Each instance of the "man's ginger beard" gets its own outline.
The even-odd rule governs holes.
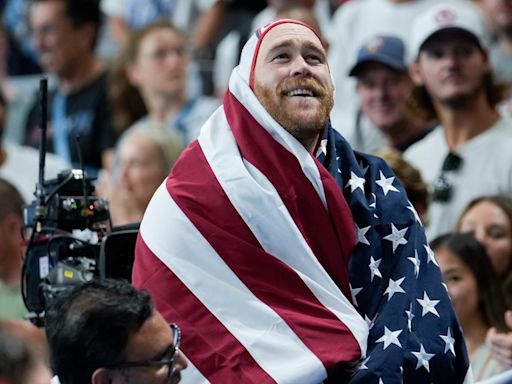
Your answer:
[[[259,101],[267,111],[279,124],[300,141],[309,139],[321,133],[328,121],[330,112],[333,106],[333,95],[332,88],[326,88],[316,80],[311,78],[292,79],[288,78],[281,81],[278,85],[276,89],[266,87],[255,82],[254,87],[254,92]],[[296,116],[287,109],[283,107],[282,100],[288,96],[284,96],[289,90],[301,88],[311,89],[315,93],[320,104],[315,113],[305,120],[302,116]]]

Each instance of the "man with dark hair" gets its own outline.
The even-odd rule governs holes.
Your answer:
[[[485,31],[480,14],[461,3],[453,3],[437,5],[419,16],[413,24],[411,54],[414,58],[411,68],[411,75],[416,85],[415,93],[417,106],[428,116],[439,118],[440,124],[431,133],[406,151],[405,156],[421,173],[431,190],[432,198],[428,213],[430,224],[426,233],[432,237],[453,230],[457,219],[466,205],[474,198],[484,194],[512,194],[512,125],[509,119],[501,118],[495,108],[500,95],[493,83],[488,56],[484,45]]]
[[[50,110],[49,149],[60,155],[74,165],[78,165],[79,157],[75,142],[77,136],[80,137],[79,146],[86,169],[93,174],[102,166],[102,158],[115,143],[117,136],[111,120],[110,108],[107,101],[106,84],[107,75],[104,66],[95,55],[95,48],[100,22],[99,0],[34,0],[30,9],[30,24],[32,32],[33,42],[44,70],[56,76],[58,81],[58,89],[50,94]],[[38,127],[38,109],[34,107],[28,118],[25,140],[27,144],[37,146],[40,138]]]
[[[463,382],[470,375],[464,343],[436,262],[428,246],[418,217],[399,182],[381,159],[355,152],[330,125],[329,115],[333,105],[333,86],[325,49],[314,29],[296,20],[279,20],[257,30],[243,48],[239,66],[233,70],[223,107],[216,110],[202,127],[199,138],[188,147],[151,200],[141,225],[132,279],[135,286],[148,289],[165,319],[178,319],[186,332],[182,347],[191,363],[183,379],[195,383],[336,383]]]
[[[180,371],[187,366],[186,360],[179,350],[180,332],[176,324],[169,325],[155,309],[147,292],[138,291],[125,281],[106,279],[90,281],[63,292],[50,306],[46,314],[46,333],[49,345],[51,364],[61,384],[154,383],[177,383],[180,379]]]

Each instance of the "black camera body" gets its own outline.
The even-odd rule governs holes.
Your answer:
[[[36,200],[24,209],[24,229],[29,232],[29,240],[24,260],[22,280],[22,292],[26,307],[30,312],[29,318],[38,325],[42,325],[46,305],[61,291],[66,288],[100,276],[98,268],[101,246],[111,229],[110,216],[107,202],[94,196],[94,187],[80,170],[73,169],[61,172],[57,179],[47,182]]]

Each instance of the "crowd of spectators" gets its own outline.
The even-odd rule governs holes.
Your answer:
[[[434,246],[463,330],[479,338],[469,340],[471,358],[484,360],[493,353],[493,368],[487,370],[475,364],[479,380],[512,367],[512,240],[512,0],[278,0],[258,1],[210,0],[2,0],[0,42],[0,318],[23,320],[20,280],[24,248],[20,234],[23,204],[33,200],[38,174],[38,149],[41,139],[41,114],[37,92],[39,77],[50,77],[46,178],[54,178],[61,170],[83,166],[88,175],[96,179],[97,194],[109,200],[113,226],[139,223],[150,200],[183,150],[197,139],[201,127],[222,103],[232,69],[238,62],[241,49],[254,30],[279,18],[295,18],[313,26],[327,50],[336,91],[330,124],[358,151],[382,155],[402,182]],[[18,365],[38,366],[46,361],[35,359],[25,345],[0,326],[0,357],[4,348],[18,348]],[[475,305],[471,312],[460,313],[461,302],[483,300],[497,281],[502,286],[497,310]],[[475,297],[455,299],[454,280],[463,271],[473,285]],[[479,318],[477,327],[467,319]]]

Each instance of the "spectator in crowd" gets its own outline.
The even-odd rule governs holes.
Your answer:
[[[117,136],[112,124],[110,110],[106,92],[106,82],[107,74],[103,65],[95,55],[95,48],[100,22],[99,0],[37,0],[32,3],[30,11],[30,24],[35,48],[38,53],[41,64],[45,71],[56,76],[58,81],[58,89],[50,94],[51,128],[49,132],[49,149],[58,154],[75,166],[80,162],[75,137],[80,136],[79,146],[85,167],[90,176],[94,176],[109,150],[114,146]],[[38,145],[40,137],[37,127],[39,120],[37,105],[29,115],[26,129],[26,144]]]
[[[24,250],[22,244],[21,229],[23,222],[23,208],[24,202],[22,197],[13,185],[5,180],[0,178],[0,318],[22,319],[27,312],[22,298],[21,289],[22,267],[22,261]]]
[[[180,372],[187,367],[187,363],[179,348],[180,344],[180,330],[176,324],[169,325],[154,308],[153,303],[146,292],[136,290],[126,281],[106,279],[100,281],[92,280],[64,291],[49,307],[46,318],[46,331],[50,352],[51,364],[61,384],[98,384],[131,382],[138,383],[177,383],[180,379]]]
[[[383,147],[391,147],[403,152],[411,145],[426,136],[430,131],[427,125],[416,118],[408,107],[407,100],[412,89],[412,83],[408,75],[405,53],[405,47],[401,39],[393,36],[377,35],[366,42],[358,51],[356,64],[350,70],[349,75],[357,79],[356,89],[361,101],[353,132],[341,132],[354,147],[365,152],[372,152]],[[369,130],[378,130],[378,136],[383,138],[382,142],[373,144],[368,138],[375,136],[375,132],[366,132]]]
[[[447,234],[439,237],[432,241],[431,245],[441,269],[454,308],[463,330],[475,381],[483,380],[505,371],[508,367],[497,360],[489,347],[485,344],[486,334],[490,327],[494,327],[501,332],[507,331],[507,327],[504,320],[506,308],[505,300],[485,248],[470,234]]]
[[[483,44],[484,26],[480,21],[479,14],[455,2],[451,2],[433,7],[418,17],[413,24],[411,49],[415,60],[411,65],[411,74],[416,85],[414,97],[419,110],[430,118],[438,118],[441,124],[428,135],[405,151],[405,158],[419,169],[432,191],[432,201],[428,210],[429,224],[427,234],[432,237],[453,229],[458,218],[469,201],[478,196],[496,193],[512,194],[512,148],[511,122],[497,114],[495,107],[501,96],[493,82],[487,54]]]
[[[50,384],[51,374],[45,360],[47,355],[46,344],[42,331],[26,321],[8,321],[0,319],[0,383],[5,384]]]
[[[13,184],[22,196],[25,203],[29,203],[35,199],[34,193],[39,174],[39,152],[33,148],[9,142],[3,140],[4,128],[6,116],[6,107],[5,100],[0,91],[0,177]],[[69,164],[61,158],[53,154],[47,153],[45,161],[45,177],[48,179],[55,178],[59,172],[69,168]]]
[[[483,5],[490,19],[491,25],[496,36],[496,39],[489,48],[489,58],[497,81],[504,83],[508,86],[509,96],[512,89],[512,2],[509,0],[483,0]]]
[[[109,201],[109,207],[113,226],[119,226],[136,223],[140,223],[146,208],[153,194],[165,178],[183,149],[180,138],[172,132],[160,129],[148,122],[140,124],[137,128],[129,130],[121,138],[116,150],[113,169],[101,177],[101,181],[97,189],[98,195],[105,198]]]
[[[3,29],[0,33],[5,33],[6,43],[7,42],[5,56],[2,56],[2,75],[16,76],[17,75],[36,74],[41,72],[37,57],[32,44],[29,27],[27,23],[27,15],[30,4],[30,0],[2,0],[1,16]]]
[[[484,245],[489,256],[493,267],[496,274],[503,283],[505,295],[510,308],[512,308],[512,198],[504,196],[482,196],[471,201],[464,210],[459,219],[456,228],[458,232],[471,233]]]
[[[180,157],[167,179],[154,194],[141,223],[132,276],[134,286],[148,289],[155,299],[157,307],[167,320],[176,319],[187,329],[193,329],[184,340],[183,349],[192,364],[188,371],[195,377],[191,382],[291,382],[295,383],[352,382],[463,382],[468,372],[467,355],[456,318],[419,220],[400,183],[381,159],[355,152],[329,124],[334,89],[324,47],[312,28],[296,20],[280,20],[256,31],[243,48],[239,66],[233,70],[224,104],[203,125],[199,138]],[[367,358],[357,371],[354,367],[364,354]],[[437,341],[446,334],[447,345]]]
[[[334,77],[336,90],[335,103],[332,115],[334,126],[340,126],[348,121],[352,123],[359,106],[359,102],[355,89],[356,82],[348,74],[356,59],[359,48],[367,41],[376,35],[390,35],[400,37],[408,47],[412,20],[419,14],[434,4],[444,0],[358,0],[347,2],[334,13],[332,18],[329,39],[331,43],[329,54],[329,59]],[[462,0],[466,4],[470,5],[468,1]]]
[[[267,6],[267,0],[255,0],[251,1],[237,0],[215,0],[209,8],[202,12],[195,25],[191,37],[191,42],[195,58],[198,63],[202,79],[203,95],[222,95],[226,88],[226,79],[221,75],[214,73],[218,68],[222,73],[225,67],[232,68],[240,54],[241,48],[252,32],[252,21],[257,14]]]
[[[131,84],[137,88],[140,93],[148,111],[148,116],[138,122],[150,121],[178,134],[186,145],[196,139],[201,125],[220,104],[219,100],[208,97],[190,97],[186,90],[188,61],[185,37],[167,21],[150,25],[135,32],[131,38],[126,49],[126,72]],[[125,92],[117,92],[122,97]]]
[[[428,218],[426,215],[429,199],[428,188],[423,180],[419,171],[403,158],[402,154],[397,150],[390,148],[386,148],[375,152],[375,154],[383,159],[391,169],[403,186],[407,194],[409,200],[412,204],[423,224],[428,223]]]
[[[470,232],[485,246],[495,272],[502,284],[503,290],[509,309],[512,308],[512,199],[504,196],[485,196],[477,198],[470,202],[462,214],[457,224],[457,230],[461,232]],[[500,361],[510,367],[512,366],[512,332],[506,333],[499,332],[498,328],[492,327],[487,334],[487,343]],[[508,310],[504,317],[506,323],[509,329],[512,329],[512,310]]]

